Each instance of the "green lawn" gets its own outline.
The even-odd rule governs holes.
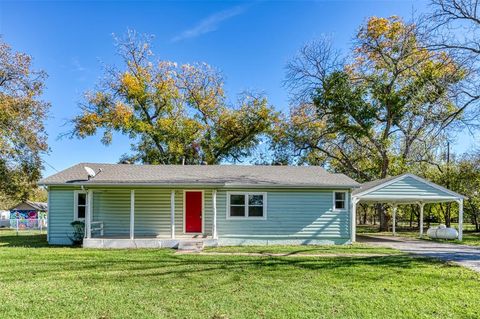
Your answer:
[[[239,256],[180,255],[171,250],[97,250],[62,247],[56,248],[46,247],[44,235],[16,236],[10,232],[0,231],[0,318],[234,318],[480,318],[480,275],[464,268],[434,261],[397,254],[375,257],[261,257]],[[338,248],[339,251],[369,250],[369,247],[356,246],[352,248]],[[299,247],[273,247],[275,251],[299,250]],[[334,252],[337,248],[327,248]],[[326,248],[316,247],[320,251]]]
[[[340,254],[360,254],[358,255],[367,254],[371,255],[380,254],[400,254],[400,251],[388,248],[378,247],[371,246],[359,243],[354,243],[356,244],[337,246],[333,245],[325,246],[246,246],[235,247],[228,246],[224,247],[206,248],[205,251],[208,252],[233,253],[280,254],[287,254],[291,256],[296,255],[313,255],[317,254],[321,255],[326,254],[333,254],[331,255]]]
[[[454,242],[458,243],[475,246],[480,246],[480,233],[478,232],[464,232],[463,235],[463,240],[462,242],[456,241]]]

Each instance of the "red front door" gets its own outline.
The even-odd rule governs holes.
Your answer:
[[[185,206],[186,204],[185,211],[185,232],[190,233],[202,233],[202,192],[196,191],[187,191],[185,195]]]

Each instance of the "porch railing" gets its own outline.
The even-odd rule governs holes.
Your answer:
[[[96,232],[100,233],[100,236],[104,236],[104,225],[103,221],[92,221],[91,224],[91,231],[92,233],[96,233]]]

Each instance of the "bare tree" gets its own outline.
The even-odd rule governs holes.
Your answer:
[[[444,126],[447,127],[457,117],[461,116],[461,122],[471,128],[478,128],[478,123],[480,111],[478,103],[480,98],[480,11],[478,0],[431,0],[431,4],[432,12],[424,19],[430,22],[428,30],[431,36],[430,48],[446,51],[464,66],[465,72],[465,79],[450,92],[458,108],[457,112],[445,120]]]
[[[322,36],[305,44],[291,60],[286,64],[286,77],[284,83],[291,95],[291,101],[295,104],[311,103],[313,94],[318,88],[323,86],[323,83],[326,77],[333,72],[343,69],[346,60],[342,56],[341,52],[333,47],[332,40],[330,36],[322,35]]]

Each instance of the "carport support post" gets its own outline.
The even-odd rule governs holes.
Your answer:
[[[424,207],[425,203],[420,202],[419,205],[420,210],[419,215],[419,227],[420,237],[424,236],[423,235],[423,219]]]
[[[356,207],[359,200],[355,197],[351,197],[351,241],[353,244],[356,240]]]
[[[134,238],[134,216],[135,198],[135,191],[133,190],[131,190],[130,203],[130,239],[133,240]]]
[[[463,237],[463,199],[459,199],[461,200],[458,200],[459,209],[459,213],[458,228],[459,228],[458,233],[458,240],[461,241],[462,241]]]
[[[397,205],[395,204],[393,205],[392,222],[392,228],[393,236],[396,236],[396,219]]]
[[[171,204],[170,202],[171,208],[170,212],[171,214],[171,238],[174,239],[175,239],[175,190],[172,190],[171,193]]]

